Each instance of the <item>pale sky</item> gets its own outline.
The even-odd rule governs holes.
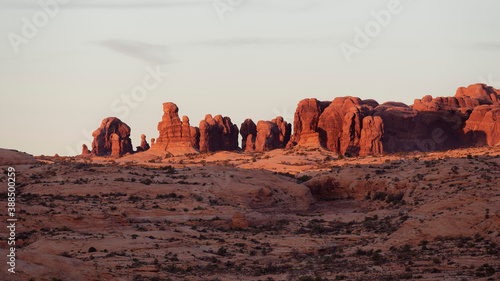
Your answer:
[[[91,146],[91,133],[98,128],[102,119],[112,116],[120,118],[131,127],[133,147],[140,145],[140,135],[144,133],[148,139],[158,136],[157,125],[162,115],[162,103],[172,101],[180,107],[180,115],[187,115],[196,127],[206,114],[229,116],[238,127],[247,118],[269,120],[280,114],[291,123],[297,103],[304,98],[327,100],[348,95],[375,99],[381,103],[387,101],[401,101],[409,104],[427,94],[434,96],[453,96],[457,88],[480,82],[500,89],[500,2],[492,0],[212,0],[59,0],[59,7],[42,8],[37,0],[0,0],[0,119],[0,147],[17,149],[36,155],[73,155],[81,152],[81,143]],[[371,33],[362,45],[355,43],[356,29]],[[341,48],[347,44],[358,50],[348,60]],[[150,72],[161,72],[155,81]],[[231,8],[218,12],[214,6]],[[57,0],[42,0],[44,4]]]

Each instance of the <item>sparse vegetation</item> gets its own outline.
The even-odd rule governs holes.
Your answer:
[[[377,280],[444,279],[450,276],[458,280],[488,279],[496,280],[500,272],[498,237],[495,221],[498,213],[498,190],[495,184],[500,174],[498,167],[500,149],[491,151],[486,155],[466,151],[426,154],[412,152],[372,157],[348,157],[338,162],[337,155],[321,149],[285,149],[278,161],[274,153],[235,153],[223,160],[218,153],[174,156],[153,161],[112,163],[109,159],[82,162],[78,159],[34,166],[19,173],[20,191],[16,198],[23,227],[33,225],[32,231],[20,230],[17,234],[18,248],[26,252],[46,240],[61,246],[58,257],[78,262],[80,267],[97,274],[116,274],[132,280],[192,280],[202,277],[208,280],[225,280],[237,275],[262,280]],[[314,190],[329,199],[309,200],[309,192]],[[0,182],[6,182],[6,173],[0,173]],[[8,193],[1,193],[0,198],[8,199]],[[41,249],[40,255],[53,254]],[[246,214],[241,219],[236,212]]]

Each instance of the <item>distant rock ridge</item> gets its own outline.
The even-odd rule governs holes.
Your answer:
[[[264,151],[281,148],[290,148],[298,145],[311,146],[320,146],[343,155],[363,156],[384,153],[446,150],[465,147],[500,145],[500,91],[484,84],[477,84],[459,88],[454,97],[433,97],[428,95],[416,100],[409,106],[400,102],[388,102],[381,104],[371,99],[364,100],[349,96],[336,98],[332,101],[320,101],[314,98],[304,99],[298,103],[293,122],[293,136],[292,126],[281,117],[268,121],[258,121],[256,125],[251,119],[245,119],[239,130],[229,117],[207,115],[199,124],[199,128],[190,126],[190,119],[186,116],[179,118],[177,105],[170,102],[164,103],[162,121],[158,123],[159,138],[151,139],[151,146],[147,143],[145,134],[141,136],[141,145],[137,147],[137,151],[145,151],[149,149],[168,152],[175,155],[205,152],[228,151]],[[133,152],[130,137],[130,128],[116,117],[103,119],[100,128],[93,132],[92,155],[121,155]],[[237,145],[240,133],[242,138],[241,148]],[[88,155],[88,150],[84,145],[82,155]]]
[[[379,105],[375,100],[363,100],[353,97],[337,97],[332,102],[313,99],[306,99],[299,102],[294,119],[294,134],[288,147],[295,145],[320,145],[340,154],[353,155],[365,155],[400,152],[447,150],[457,148],[484,145],[494,146],[500,143],[500,91],[483,84],[478,84],[458,89],[455,97],[443,97],[433,98],[429,95],[417,100],[410,106],[397,102],[389,102]]]

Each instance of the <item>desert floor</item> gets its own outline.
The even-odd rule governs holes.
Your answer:
[[[16,275],[9,274],[5,263],[0,269],[2,280],[322,280],[500,280],[500,147],[475,148],[429,153],[407,153],[339,159],[338,155],[317,147],[297,147],[289,150],[280,149],[262,153],[224,152],[194,155],[170,156],[160,152],[149,151],[117,158],[105,157],[36,157],[40,162],[34,163],[23,155],[15,164],[17,183],[17,254]],[[1,256],[7,256],[7,230],[1,232]],[[6,186],[8,166],[3,165],[0,184]],[[1,192],[0,197],[6,202],[7,194]]]

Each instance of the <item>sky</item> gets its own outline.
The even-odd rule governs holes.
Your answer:
[[[91,145],[93,131],[97,129],[104,118],[116,116],[131,127],[131,137],[134,147],[140,145],[140,134],[146,134],[148,140],[158,137],[157,125],[163,115],[162,102],[173,102],[178,105],[180,116],[187,115],[192,126],[197,126],[206,114],[229,116],[238,127],[246,118],[269,121],[279,115],[292,124],[297,103],[306,97],[330,101],[339,96],[356,96],[363,99],[372,98],[381,103],[388,101],[401,101],[409,104],[425,95],[440,96],[453,96],[459,87],[482,82],[500,89],[500,32],[499,1],[489,0],[172,0],[0,0],[0,147],[20,150],[36,155],[74,155],[80,153],[82,144]]]

